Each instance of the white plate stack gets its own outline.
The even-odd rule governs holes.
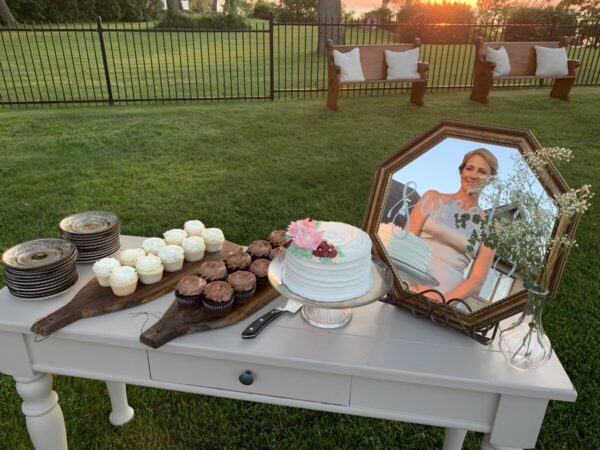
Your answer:
[[[120,223],[118,218],[114,213],[99,211],[90,211],[75,214],[65,218],[61,221],[59,225],[62,237],[73,243],[77,247],[78,253],[77,262],[82,263],[92,263],[102,258],[113,254],[120,248]]]

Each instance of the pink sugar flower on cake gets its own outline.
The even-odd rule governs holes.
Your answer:
[[[287,233],[291,238],[297,247],[303,249],[316,250],[323,239],[324,231],[316,231],[316,222],[308,218],[289,223]]]

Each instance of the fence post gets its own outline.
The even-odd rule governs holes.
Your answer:
[[[109,71],[107,58],[104,40],[103,36],[102,21],[101,17],[99,15],[97,18],[97,30],[99,38],[102,57],[103,64],[106,83],[107,87],[108,97],[108,103],[110,106],[114,106],[114,101],[113,97]]]
[[[553,41],[559,22],[559,16],[557,15],[553,15],[552,24],[550,30],[550,36],[549,41]]]
[[[270,100],[274,100],[275,87],[274,86],[274,32],[273,27],[274,29],[274,23],[273,14],[272,11],[269,15],[269,50],[270,70],[269,74],[270,78]]]

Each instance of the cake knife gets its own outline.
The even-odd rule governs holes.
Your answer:
[[[284,312],[289,312],[294,314],[300,310],[302,306],[302,304],[289,299],[284,307],[275,308],[265,314],[250,324],[242,333],[242,338],[247,339],[256,337],[267,325]]]

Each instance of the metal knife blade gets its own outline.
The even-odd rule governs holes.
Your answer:
[[[271,323],[275,318],[279,317],[282,313],[287,312],[294,314],[300,310],[302,306],[302,304],[289,299],[285,306],[273,309],[262,316],[250,324],[242,333],[242,338],[247,339],[254,338],[265,328],[267,324]]]

